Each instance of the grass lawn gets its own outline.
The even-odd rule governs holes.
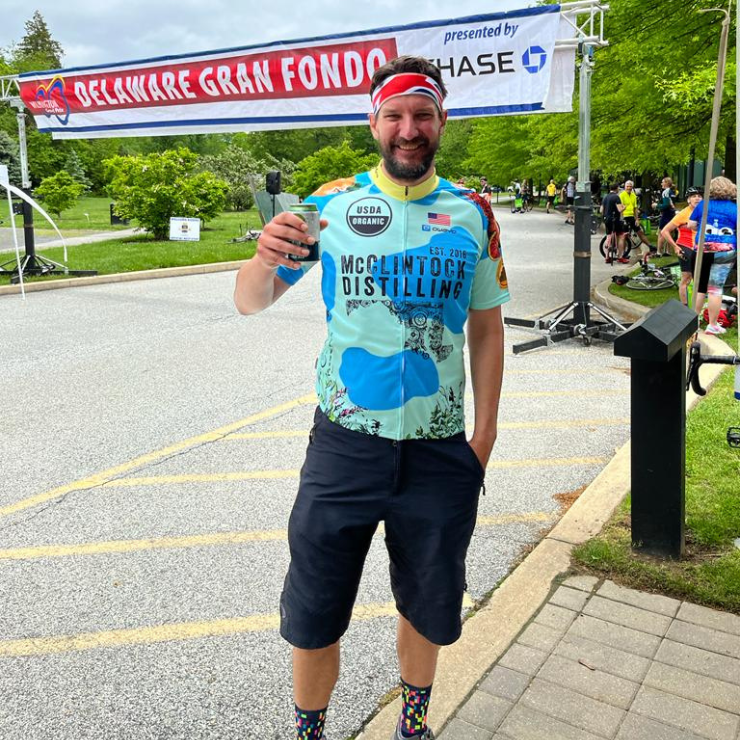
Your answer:
[[[686,501],[686,556],[680,560],[661,559],[633,552],[631,548],[629,496],[622,504],[600,535],[575,549],[574,560],[583,569],[633,588],[663,593],[678,598],[740,614],[740,549],[734,545],[734,540],[740,537],[740,450],[729,447],[725,439],[728,426],[740,426],[740,404],[732,396],[734,369],[728,369],[687,419]]]
[[[197,242],[157,241],[145,234],[89,244],[68,247],[69,269],[96,270],[101,274],[105,274],[246,259],[253,255],[257,242],[231,243],[231,239],[240,235],[247,228],[260,228],[260,220],[256,210],[246,212],[222,214],[201,229],[201,240]],[[42,245],[37,251],[42,255],[57,262],[63,262],[63,251],[61,247],[44,249]],[[9,276],[0,276],[0,285],[9,283]],[[47,277],[31,278],[38,280],[54,279]],[[7,252],[7,260],[14,256]]]
[[[62,212],[61,216],[57,218],[53,213],[49,214],[65,237],[83,234],[88,231],[100,232],[105,231],[113,231],[131,228],[131,226],[119,225],[111,226],[109,206],[114,201],[107,197],[99,197],[89,196],[80,198],[71,209]],[[55,233],[49,224],[38,212],[34,211],[34,220],[35,230],[41,235],[51,235]],[[5,222],[2,226],[9,226],[7,208],[0,212],[0,216]],[[21,215],[16,215],[15,220],[17,228],[23,229],[23,219]]]

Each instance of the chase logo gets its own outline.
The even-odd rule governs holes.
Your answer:
[[[346,218],[349,228],[356,234],[369,237],[376,236],[384,232],[391,223],[392,217],[390,206],[382,198],[368,197],[358,200],[349,207]]]
[[[46,85],[40,84],[37,89],[35,95],[35,107],[41,109],[46,117],[55,116],[62,125],[66,125],[68,121],[70,112],[70,107],[65,94],[65,85],[62,76],[56,76]]]
[[[522,57],[522,62],[525,69],[532,74],[538,73],[544,66],[547,60],[547,55],[544,49],[540,45],[535,45],[528,48],[524,53]]]

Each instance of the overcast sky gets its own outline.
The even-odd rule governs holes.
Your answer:
[[[281,40],[364,30],[384,26],[510,10],[535,5],[532,0],[471,0],[458,4],[450,3],[446,9],[442,3],[429,0],[376,0],[360,3],[355,0],[313,0],[264,0],[260,2],[238,2],[234,0],[35,0],[0,0],[0,49],[20,41],[24,34],[24,25],[36,9],[41,12],[53,37],[64,49],[63,67],[76,67],[249,45]]]

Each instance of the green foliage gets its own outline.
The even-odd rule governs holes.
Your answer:
[[[63,170],[54,175],[45,178],[35,190],[35,195],[42,200],[46,208],[58,217],[62,211],[66,210],[73,206],[84,190],[83,186],[79,183],[67,172]]]
[[[215,217],[225,206],[228,185],[210,172],[195,172],[198,156],[183,147],[176,150],[142,156],[116,156],[105,161],[106,173],[109,182],[108,193],[116,202],[116,213],[123,218],[135,219],[157,239],[164,239],[168,235],[170,217],[187,217],[200,218],[204,223]]]
[[[78,183],[83,186],[84,192],[90,192],[92,184],[86,173],[80,157],[73,148],[68,154],[64,164],[64,171],[68,172],[74,179]]]
[[[293,177],[292,192],[296,193],[302,197],[308,196],[323,184],[341,178],[350,177],[357,173],[369,170],[378,163],[378,155],[368,155],[361,151],[352,149],[348,141],[343,141],[339,147],[325,147],[314,154],[303,159],[298,165]]]
[[[252,185],[258,190],[264,188],[266,173],[271,170],[280,170],[283,176],[283,188],[289,187],[290,176],[296,165],[288,161],[279,161],[268,154],[265,159],[258,159],[248,151],[232,143],[219,154],[201,157],[200,166],[228,184],[227,201],[228,207],[233,210],[244,211],[253,206]]]
[[[15,141],[4,131],[0,129],[0,163],[4,164],[8,166],[10,183],[18,187],[22,185],[21,178],[20,156],[18,147]],[[4,189],[0,193],[0,197],[5,197]]]
[[[12,64],[18,72],[37,71],[60,68],[62,58],[64,53],[61,44],[53,39],[47,25],[40,12],[36,10],[32,18],[25,23],[25,33],[22,39],[12,51]]]
[[[456,181],[458,177],[466,175],[469,171],[465,164],[468,157],[469,143],[473,127],[473,120],[454,120],[447,123],[435,161],[437,174],[451,181]]]

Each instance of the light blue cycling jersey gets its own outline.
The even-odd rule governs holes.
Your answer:
[[[446,438],[464,430],[464,326],[469,309],[490,309],[510,299],[500,247],[498,226],[486,201],[434,175],[419,185],[404,188],[390,180],[379,166],[372,171],[324,185],[305,202],[315,202],[328,225],[321,233],[319,256],[322,267],[322,291],[329,333],[317,363],[317,393],[321,410],[333,421],[352,430],[398,440],[413,438]],[[317,262],[302,263],[300,271],[279,267],[278,276],[292,286]]]

